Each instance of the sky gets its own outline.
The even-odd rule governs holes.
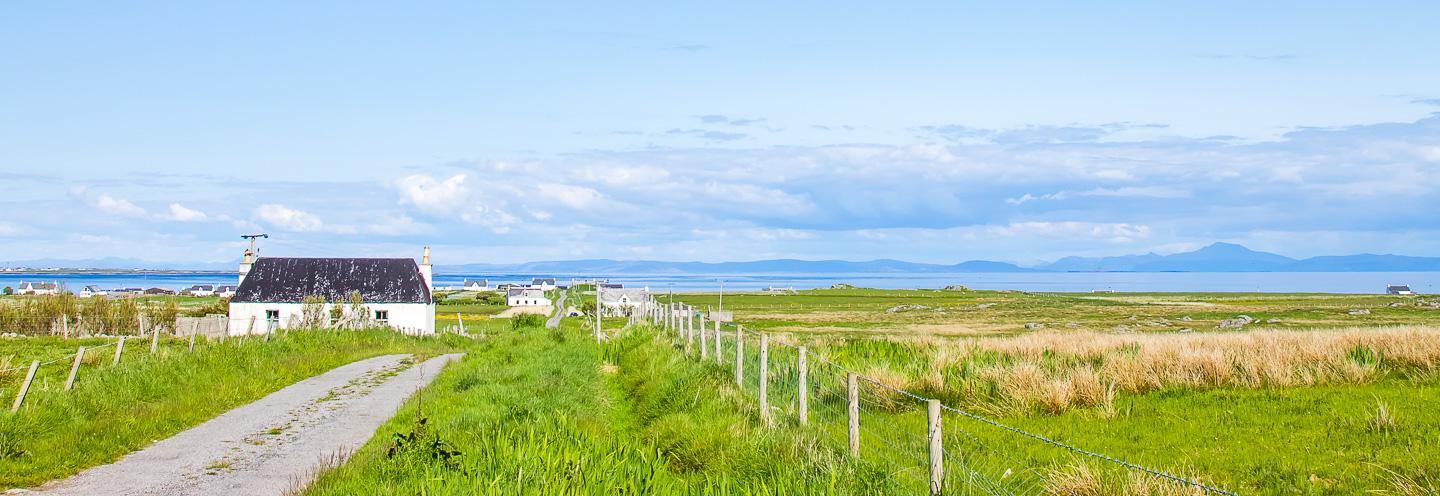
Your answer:
[[[592,258],[722,261],[780,258],[865,260],[883,258],[939,263],[984,259],[1030,264],[1066,256],[1180,252],[1221,240],[1293,256],[1363,253],[1434,255],[1440,250],[1440,33],[1435,2],[1005,2],[1004,6],[945,2],[622,2],[209,2],[19,2],[7,2],[0,20],[0,260],[121,258],[171,263],[232,261],[244,249],[240,234],[269,233],[261,254],[277,256],[417,256],[421,245],[434,246],[436,263],[495,263]]]

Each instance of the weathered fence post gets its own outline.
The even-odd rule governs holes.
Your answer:
[[[112,362],[112,366],[118,365],[120,362],[126,338],[126,336],[122,335],[118,337],[118,339],[114,356]]]
[[[696,316],[693,307],[687,305],[685,310],[686,316],[686,326],[688,339],[686,348],[687,356],[690,349],[694,347],[697,339],[695,322]]]
[[[67,339],[69,338],[68,314],[62,314],[62,333],[64,338]]]
[[[699,328],[700,354],[700,358],[704,360],[708,359],[709,353],[709,343],[707,337],[708,333],[705,327],[705,322],[703,317],[701,317]]]
[[[941,414],[940,400],[931,399],[927,401],[929,462],[929,474],[930,488],[929,495],[938,496],[941,492],[943,481],[943,452]]]
[[[40,364],[40,360],[34,360],[31,365],[23,382],[18,392],[11,409],[11,413],[18,411],[21,406]]]
[[[187,353],[193,353],[195,341],[196,333],[192,332],[193,333],[189,336],[189,340],[187,349]]]
[[[848,410],[848,435],[849,449],[852,456],[859,457],[859,407],[858,384],[857,376],[853,373],[847,373],[847,380]]]
[[[769,423],[771,419],[771,415],[768,404],[768,334],[761,334],[760,338],[759,359],[759,374],[758,378],[759,382],[758,390],[759,398],[759,405],[761,412],[762,419]]]
[[[157,327],[152,330],[152,341],[150,347],[150,352],[152,355],[156,353],[158,349],[158,343],[160,331],[160,327]]]
[[[743,331],[741,325],[736,325],[735,338],[735,365],[734,369],[735,381],[737,386],[743,387],[743,370],[744,366],[743,357]]]
[[[803,346],[798,347],[797,370],[797,414],[799,424],[803,426],[808,425],[808,390],[807,348]]]
[[[714,323],[714,332],[713,330],[714,338],[714,358],[717,364],[723,364],[723,359],[721,350],[722,346],[721,339],[721,322],[717,320]]]
[[[85,351],[85,346],[80,346],[77,351],[64,387],[64,391],[70,391],[73,387],[74,382],[77,376]]]

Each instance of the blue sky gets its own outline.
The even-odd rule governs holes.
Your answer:
[[[229,5],[147,2],[17,2],[0,15],[0,171],[0,260],[113,256],[161,261],[224,261],[237,257],[242,232],[269,232],[266,253],[277,255],[413,255],[418,245],[431,244],[441,262],[500,262],[580,258],[700,260],[893,258],[932,262],[989,259],[1027,263],[1066,256],[1179,251],[1222,240],[1296,256],[1366,252],[1432,255],[1440,248],[1440,223],[1433,214],[1440,177],[1440,30],[1433,29],[1440,7],[1430,2],[1369,2],[1343,6],[1296,2],[1120,3],[1032,2],[993,6],[935,3],[735,2],[711,5],[664,3],[509,3],[251,2]]]

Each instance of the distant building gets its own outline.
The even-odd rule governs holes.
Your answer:
[[[215,285],[194,285],[181,291],[181,293],[193,296],[202,297],[211,296],[215,294]]]
[[[339,308],[340,319],[322,325],[341,325],[351,322],[390,327],[412,335],[434,335],[435,307],[431,292],[432,276],[428,246],[420,264],[409,258],[295,258],[267,257],[255,259],[252,253],[247,252],[241,266],[241,281],[229,305],[229,335],[261,334],[287,327],[301,325],[305,297],[318,296],[326,301],[324,313],[328,321],[332,310]],[[347,299],[354,293],[359,294],[365,308],[364,315],[353,314]]]
[[[763,290],[764,293],[771,294],[792,294],[797,293],[793,287],[785,287],[769,286]]]
[[[611,283],[605,282],[607,283],[600,283],[599,287],[605,290],[619,289],[623,289],[623,284],[619,283]]]
[[[59,287],[57,283],[51,282],[21,282],[16,289],[16,294],[29,295],[53,295],[59,293]]]
[[[1387,294],[1392,295],[1413,295],[1416,293],[1407,285],[1387,285]]]
[[[495,288],[489,285],[488,279],[470,280],[464,280],[463,291],[482,292],[486,292],[495,290]]]
[[[238,286],[232,285],[221,285],[216,287],[215,296],[226,298],[233,298],[238,290]]]
[[[101,289],[97,286],[93,285],[87,285],[79,292],[78,296],[86,298],[99,296],[100,297],[108,296],[109,292]]]
[[[544,291],[549,291],[553,290],[557,287],[555,278],[533,278],[530,287]]]
[[[153,296],[176,295],[176,292],[171,290],[156,287],[152,287],[143,291],[142,295]]]
[[[530,288],[512,288],[507,290],[506,297],[507,305],[512,306],[551,306],[551,301],[545,296],[545,292],[538,288],[532,287]]]
[[[601,289],[601,302],[606,314],[614,315],[618,314],[624,315],[643,304],[649,297],[648,291],[639,288],[627,289],[620,288],[614,289]]]

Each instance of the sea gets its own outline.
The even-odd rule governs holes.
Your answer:
[[[838,284],[884,289],[939,289],[954,284],[976,289],[998,290],[1003,289],[1033,292],[1221,292],[1382,294],[1388,284],[1407,284],[1416,292],[1430,294],[1440,293],[1440,272],[1024,272],[1020,273],[900,273],[713,275],[675,274],[596,274],[440,273],[435,276],[436,287],[461,287],[466,279],[487,279],[492,286],[503,283],[529,283],[532,277],[555,277],[561,285],[577,280],[597,278],[630,287],[647,287],[654,292],[757,291],[769,287],[802,289],[823,288]],[[198,284],[236,284],[237,275],[214,272],[120,273],[28,273],[0,272],[0,286],[17,287],[22,281],[41,282],[58,282],[74,292],[90,284],[104,289],[127,288],[160,288],[177,290]]]

